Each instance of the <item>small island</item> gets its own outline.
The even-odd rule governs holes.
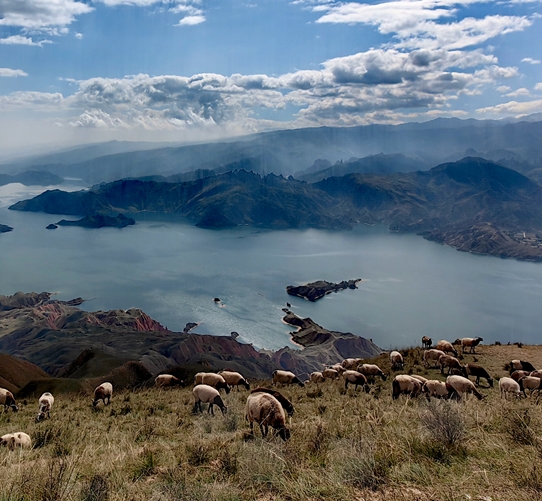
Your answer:
[[[56,223],[58,226],[76,226],[88,228],[97,228],[108,227],[123,228],[129,225],[135,225],[135,220],[121,214],[115,217],[98,214],[91,216],[87,216],[79,220],[74,221],[62,220]]]
[[[332,292],[336,292],[345,289],[357,289],[357,283],[362,281],[362,279],[352,279],[354,280],[342,281],[338,283],[329,282],[322,280],[299,286],[287,286],[286,290],[289,295],[297,296],[313,302]]]
[[[0,233],[4,233],[12,231],[14,229],[11,227],[6,225],[0,224]]]

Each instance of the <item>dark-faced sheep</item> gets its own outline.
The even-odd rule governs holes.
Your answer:
[[[383,380],[386,380],[386,375],[377,365],[373,364],[362,364],[357,367],[357,372],[358,372],[364,375],[369,379],[373,379],[378,376]]]
[[[396,375],[392,383],[392,398],[397,399],[402,394],[409,396],[414,398],[419,396],[422,390],[422,382],[415,378],[408,375]]]
[[[474,383],[465,377],[457,375],[452,375],[447,377],[446,383],[452,387],[460,398],[465,394],[471,393],[476,396],[477,399],[481,400],[483,397],[478,391],[475,386]]]
[[[231,387],[235,386],[238,390],[240,386],[244,386],[246,390],[250,390],[250,384],[239,372],[222,370],[218,374],[224,378],[227,384]]]
[[[536,370],[535,368],[530,362],[518,360],[512,360],[509,364],[510,368],[509,370],[510,374],[517,370],[522,370],[530,372],[532,372]]]
[[[325,379],[322,373],[323,372],[315,371],[317,372],[312,372],[310,375],[309,381],[312,383],[321,383],[325,381]]]
[[[397,351],[392,351],[390,354],[390,361],[392,369],[393,370],[402,369],[404,366],[404,361],[403,357],[401,353]]]
[[[221,409],[222,414],[226,414],[227,408],[222,399],[218,390],[211,386],[204,384],[198,384],[193,389],[193,395],[195,400],[194,405],[194,412],[203,412],[201,405],[203,403],[209,403],[208,412],[212,415],[214,415],[214,411],[213,406],[216,405]]]
[[[38,413],[36,418],[36,422],[39,422],[47,417],[50,418],[50,411],[54,403],[54,399],[53,395],[49,392],[44,392],[40,397],[38,402],[39,408]]]
[[[457,358],[458,354],[451,342],[444,340],[440,340],[435,347],[435,349],[440,350],[446,353],[452,353]]]
[[[281,384],[281,386],[284,385],[297,384],[302,387],[304,386],[304,383],[299,380],[299,379],[293,372],[281,370],[275,370],[272,374],[272,381],[274,385]]]
[[[475,364],[468,363],[464,366],[467,376],[472,376],[476,377],[476,382],[475,380],[476,385],[480,385],[480,378],[485,378],[489,386],[493,388],[493,378],[489,374],[486,369],[480,366]]]
[[[531,397],[535,389],[539,393],[542,388],[542,379],[535,377],[530,376],[526,376],[521,378],[517,381],[520,387],[520,389],[523,393],[525,397],[527,396],[525,390],[529,388]]]
[[[279,392],[275,390],[267,388],[259,387],[252,390],[251,393],[266,393],[271,395],[275,397],[281,404],[283,408],[289,416],[293,416],[295,410],[293,404],[283,395]]]
[[[362,386],[365,392],[369,394],[370,388],[366,376],[357,371],[351,370],[346,370],[342,375],[345,382],[345,389],[347,389],[349,384],[355,384],[355,391],[357,391],[358,386]]]
[[[332,368],[327,368],[322,371],[322,374],[325,379],[337,379],[339,376],[339,372],[336,370]]]
[[[174,376],[170,374],[160,374],[162,375],[158,375],[155,379],[155,383],[156,387],[160,388],[169,387],[173,386],[180,385],[183,383],[181,380]]]
[[[448,368],[448,375],[450,375],[452,370],[458,371],[462,376],[466,377],[467,375],[465,368],[461,364],[458,359],[449,355],[444,354],[439,358],[438,362],[441,370],[441,374],[444,374],[444,368]]]
[[[501,397],[507,399],[508,393],[514,394],[518,399],[520,396],[520,386],[518,382],[511,378],[507,377],[502,377],[499,381],[499,386]]]
[[[16,447],[27,448],[31,448],[31,439],[29,435],[23,432],[16,432],[12,433],[6,434],[0,437],[0,445],[8,447],[9,450],[13,451]]]
[[[251,393],[247,399],[245,414],[250,426],[251,433],[254,434],[254,422],[258,423],[260,427],[261,433],[264,438],[267,436],[269,427],[275,428],[281,438],[285,441],[290,438],[290,434],[289,430],[286,426],[286,418],[284,409],[278,400],[273,396],[267,393]]]
[[[109,382],[105,382],[95,388],[94,392],[93,401],[93,407],[97,407],[96,406],[101,399],[104,405],[109,405],[112,396],[113,388],[112,384]]]
[[[432,343],[432,339],[431,338],[427,336],[423,336],[422,339],[422,348],[427,349],[431,348]]]
[[[530,373],[529,371],[520,370],[516,370],[512,372],[510,376],[513,380],[517,382],[520,379],[531,374]]]
[[[195,376],[195,384],[204,384],[212,387],[218,390],[224,389],[227,395],[230,391],[230,388],[226,382],[226,381],[221,375],[214,373],[197,373]]]
[[[4,388],[0,388],[0,405],[4,405],[4,412],[6,412],[10,407],[14,413],[18,411],[18,407],[16,403],[15,399],[12,393],[8,390]]]
[[[479,345],[479,343],[483,341],[483,338],[479,337],[475,337],[477,338],[464,338],[460,339],[460,343],[462,347],[462,352],[466,354],[466,348],[469,348],[469,353],[475,353],[475,347]]]
[[[435,349],[429,349],[423,352],[424,367],[435,367],[435,363],[438,367],[438,361],[441,356],[446,354],[443,351]]]

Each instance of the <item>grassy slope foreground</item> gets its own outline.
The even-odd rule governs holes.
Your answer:
[[[131,392],[116,392],[109,407],[93,410],[89,395],[58,395],[49,421],[35,424],[36,400],[29,398],[18,414],[7,413],[0,415],[0,432],[25,431],[32,436],[35,449],[11,452],[0,449],[0,499],[87,500],[300,500],[470,500],[535,500],[542,494],[542,473],[539,468],[542,446],[539,436],[542,417],[534,399],[501,402],[497,388],[480,390],[488,397],[480,402],[471,397],[462,402],[427,402],[423,399],[391,401],[390,379],[375,384],[370,394],[344,390],[340,383],[283,389],[297,409],[291,421],[292,439],[284,443],[277,438],[248,440],[244,412],[247,391],[234,391],[225,397],[229,409],[226,416],[193,415],[191,388],[162,390],[152,388]],[[479,348],[478,361],[497,377],[505,375],[504,365],[510,358],[522,358],[542,367],[542,347],[491,346]],[[404,370],[439,377],[436,370],[427,371],[420,365],[421,349],[406,350],[408,363]],[[375,361],[390,371],[384,354]],[[466,355],[463,362],[473,361],[473,355]]]

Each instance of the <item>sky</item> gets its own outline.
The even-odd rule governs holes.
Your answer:
[[[202,141],[274,129],[323,126],[347,126],[429,120],[438,117],[496,119],[542,112],[542,0],[394,0],[374,2],[313,0],[0,0],[0,155],[40,148],[109,140]]]

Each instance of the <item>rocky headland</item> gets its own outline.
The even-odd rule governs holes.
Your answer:
[[[343,281],[336,283],[321,280],[298,286],[286,286],[286,292],[290,295],[301,297],[307,300],[314,302],[328,294],[346,289],[357,289],[357,284],[363,279],[355,279],[353,280]]]
[[[110,216],[99,214],[96,215],[88,216],[75,221],[65,220],[63,219],[55,224],[59,226],[75,226],[87,228],[99,228],[106,227],[123,228],[127,226],[135,224],[135,220],[122,214],[118,214],[117,216]]]

